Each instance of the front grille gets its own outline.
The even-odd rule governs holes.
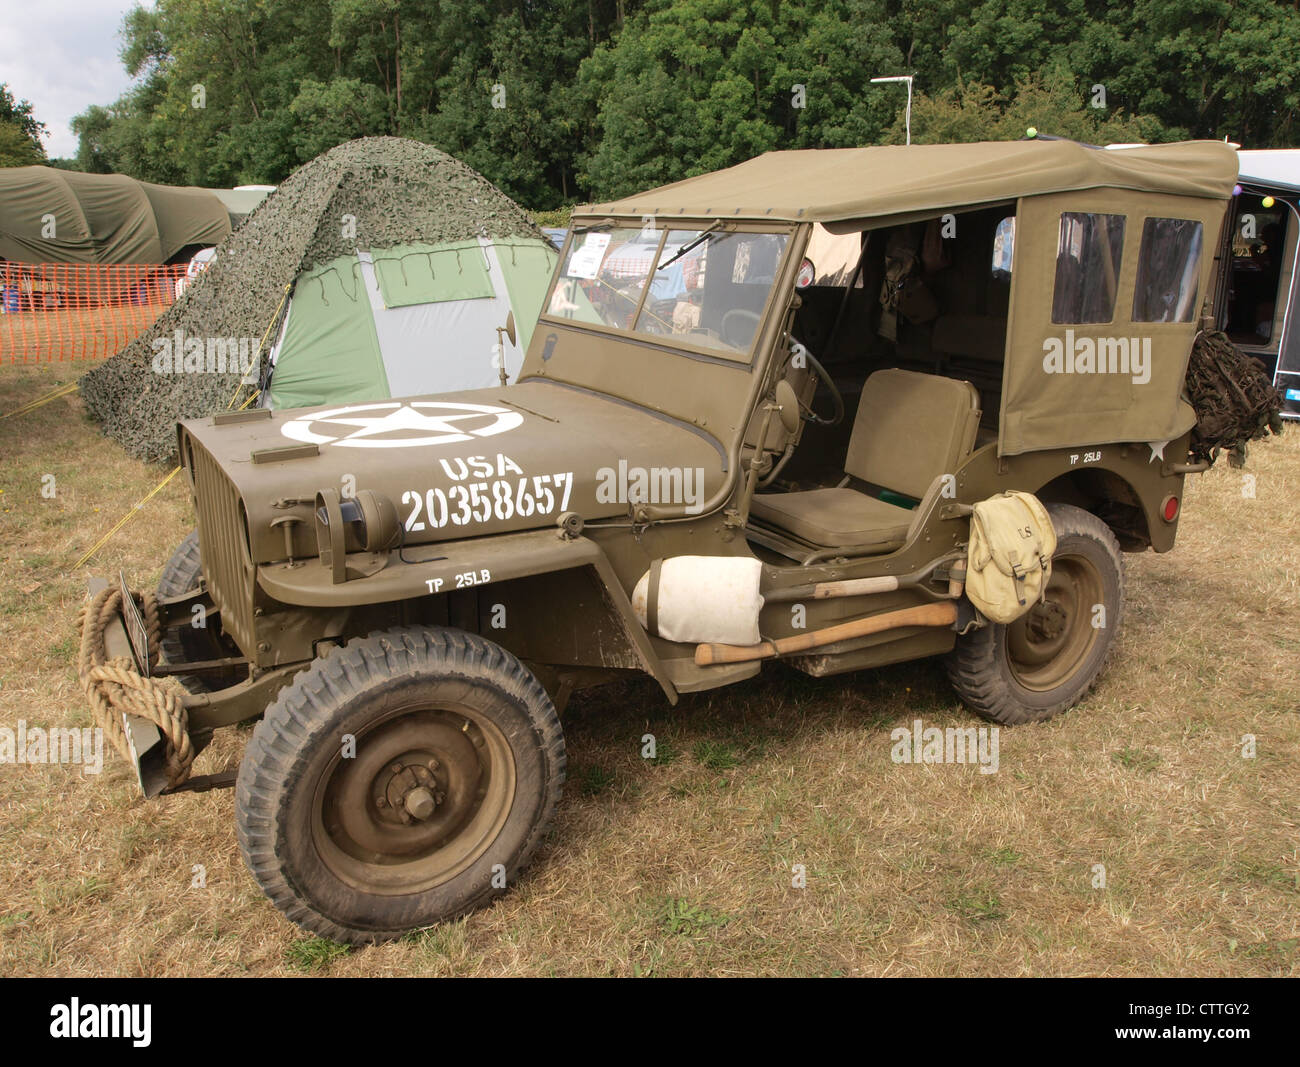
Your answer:
[[[203,568],[209,594],[221,614],[222,628],[250,658],[255,649],[253,622],[253,593],[254,571],[250,556],[247,526],[241,498],[237,490],[204,447],[187,434],[185,459],[191,470]]]

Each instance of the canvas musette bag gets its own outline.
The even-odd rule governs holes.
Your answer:
[[[973,505],[966,583],[966,595],[984,615],[994,622],[1009,623],[1023,615],[1042,595],[1051,573],[1051,559],[1058,542],[1050,517],[1040,501],[1029,492],[1007,491]]]

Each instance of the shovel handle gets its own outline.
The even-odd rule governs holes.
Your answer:
[[[708,643],[697,644],[695,663],[700,666],[753,661],[804,651],[841,641],[904,627],[921,626],[950,626],[957,620],[956,604],[946,601],[873,615],[814,631],[748,646]]]

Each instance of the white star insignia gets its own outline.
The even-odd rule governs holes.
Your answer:
[[[440,435],[441,439],[448,442],[468,439],[468,436],[450,424],[455,421],[469,419],[484,419],[483,413],[476,412],[456,415],[427,415],[407,406],[403,406],[379,418],[349,417],[340,417],[324,419],[317,421],[360,427],[338,440],[345,441],[385,434],[396,431],[418,431]]]
[[[1153,462],[1158,458],[1163,462],[1164,458],[1163,453],[1165,448],[1170,442],[1170,440],[1155,442],[1148,442],[1148,446],[1151,451],[1151,455],[1148,461],[1149,463]]]
[[[319,444],[331,443],[342,447],[379,448],[450,444],[502,433],[521,425],[524,417],[516,412],[490,406],[447,402],[415,401],[409,404],[390,402],[345,407],[299,417],[281,427],[282,435],[295,440]],[[456,425],[467,420],[475,420],[466,427]]]

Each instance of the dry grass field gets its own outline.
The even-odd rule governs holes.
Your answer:
[[[1178,547],[1171,554],[1129,557],[1129,615],[1110,669],[1086,703],[1049,724],[1001,731],[999,773],[983,775],[974,767],[892,763],[890,730],[921,717],[927,726],[972,725],[932,661],[817,682],[774,664],[753,682],[667,707],[655,685],[636,683],[580,695],[565,715],[571,777],[551,836],[523,881],[488,910],[388,945],[354,951],[303,935],[267,903],[243,867],[235,842],[232,791],[140,800],[131,770],[111,753],[98,777],[69,766],[0,765],[0,975],[1300,975],[1300,432],[1251,447],[1253,488],[1225,463],[1189,482]],[[88,573],[126,573],[136,587],[149,588],[192,519],[178,478],[79,572],[71,564],[166,473],[131,460],[86,421],[74,394],[0,425],[0,725],[90,725],[76,680],[74,619]],[[81,365],[0,368],[0,412],[18,407],[84,370]],[[249,732],[234,728],[201,755],[196,774],[235,764]],[[650,731],[660,742],[655,763],[640,759],[640,737]],[[807,888],[792,888],[793,865],[805,865]],[[206,888],[192,888],[194,865],[206,868]],[[1255,736],[1255,758],[1243,758],[1243,735]],[[42,476],[53,474],[56,495],[42,497]]]

